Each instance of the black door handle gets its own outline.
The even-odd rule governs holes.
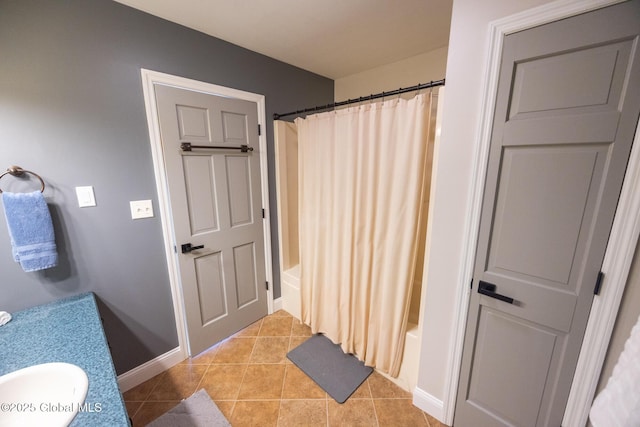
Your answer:
[[[204,245],[194,246],[193,247],[191,243],[187,243],[181,245],[182,254],[191,252],[191,251],[204,248]]]
[[[478,292],[479,293],[499,300],[513,305],[514,300],[513,298],[502,295],[495,292],[496,288],[496,285],[483,281],[479,281]]]

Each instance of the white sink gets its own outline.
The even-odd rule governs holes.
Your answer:
[[[81,407],[86,397],[88,386],[88,378],[84,370],[75,365],[66,363],[47,363],[29,367],[12,372],[0,377],[0,427],[35,426],[65,427],[69,425]]]

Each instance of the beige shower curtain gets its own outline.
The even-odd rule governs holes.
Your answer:
[[[355,354],[368,365],[394,376],[398,375],[401,364],[411,291],[417,259],[420,223],[424,205],[427,141],[432,96],[428,93],[418,95],[409,100],[399,98],[296,119],[299,142],[299,228],[302,320],[311,326],[313,333],[322,332],[346,352]]]

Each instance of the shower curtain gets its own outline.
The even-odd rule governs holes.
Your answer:
[[[420,226],[424,209],[426,162],[432,95],[426,92],[408,100],[400,98],[315,115],[297,119],[299,150],[299,229],[301,308],[302,321],[310,325],[314,333],[323,333],[346,352],[355,354],[365,363],[393,376],[398,376],[401,363],[412,287],[417,258]]]

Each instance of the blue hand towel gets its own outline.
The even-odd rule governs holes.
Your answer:
[[[7,224],[11,241],[14,260],[20,263],[25,272],[41,270],[57,266],[57,256],[54,232],[49,210],[41,191],[36,191],[29,193],[16,193],[2,192],[2,198]]]

